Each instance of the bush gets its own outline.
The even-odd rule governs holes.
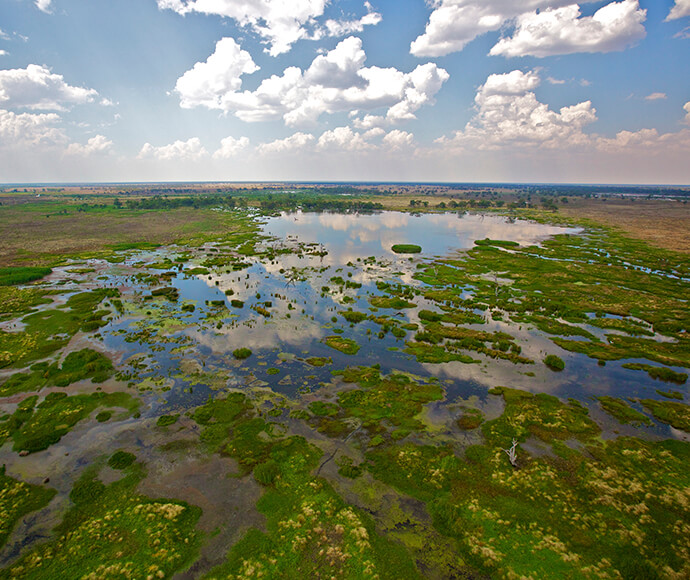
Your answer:
[[[273,460],[269,460],[254,467],[254,476],[257,482],[267,486],[272,484],[278,475],[280,475],[280,469],[277,463]]]
[[[565,368],[565,364],[563,360],[559,357],[555,355],[547,355],[544,360],[544,364],[552,370],[555,371],[561,371]]]
[[[108,461],[108,465],[112,468],[117,470],[121,470],[127,468],[134,462],[136,458],[134,454],[122,451],[117,451],[110,457]]]
[[[252,355],[252,351],[250,349],[246,348],[242,347],[244,348],[240,348],[233,351],[233,355],[236,359],[240,360],[243,360],[248,358]]]

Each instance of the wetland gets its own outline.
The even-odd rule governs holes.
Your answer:
[[[690,418],[687,383],[690,360],[690,254],[674,250],[690,222],[683,212],[670,250],[608,223],[604,209],[577,216],[577,199],[564,211],[490,204],[481,211],[444,197],[423,207],[394,196],[236,193],[210,196],[203,192],[120,200],[77,190],[36,198],[5,193],[0,208],[0,467],[0,578],[685,578],[690,576]],[[13,238],[15,224],[32,225]]]

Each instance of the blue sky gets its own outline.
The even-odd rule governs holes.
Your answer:
[[[690,0],[623,0],[574,3],[567,0],[165,0],[0,0],[0,182],[226,180],[491,181],[690,184]]]

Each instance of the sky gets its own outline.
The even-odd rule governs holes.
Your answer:
[[[0,0],[0,183],[191,181],[370,181],[690,184],[690,0],[625,0],[609,1],[527,0]]]

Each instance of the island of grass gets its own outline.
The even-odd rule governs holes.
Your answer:
[[[391,249],[394,253],[401,254],[414,254],[421,253],[422,249],[421,246],[412,244],[394,244]]]
[[[233,356],[237,359],[239,360],[243,360],[248,358],[252,355],[252,351],[250,349],[242,347],[243,348],[235,349],[233,352]]]
[[[360,350],[360,346],[353,340],[337,336],[329,336],[324,339],[324,343],[330,347],[345,354],[354,355]]]

